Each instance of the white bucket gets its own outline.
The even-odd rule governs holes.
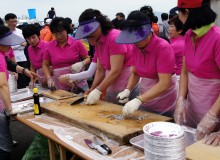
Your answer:
[[[9,88],[10,93],[17,92],[17,80],[15,75],[10,73],[9,76],[8,82]]]

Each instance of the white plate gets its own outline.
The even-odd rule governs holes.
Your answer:
[[[153,123],[146,124],[143,128],[144,133],[148,136],[161,139],[175,139],[183,136],[184,135],[184,131],[180,125],[174,123],[168,122],[151,122]]]

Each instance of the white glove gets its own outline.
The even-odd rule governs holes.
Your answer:
[[[96,88],[97,89],[95,89],[89,93],[88,97],[87,95],[87,100],[85,104],[90,105],[94,104],[99,100],[102,93],[101,91]]]
[[[71,69],[73,73],[77,73],[81,71],[84,67],[84,63],[82,62],[78,62],[74,64],[71,66]]]
[[[53,79],[51,78],[50,78],[47,80],[48,88],[55,88],[55,83]]]
[[[5,114],[6,116],[15,115],[16,113],[15,109],[14,111],[12,107],[10,111],[5,110]]]
[[[123,111],[122,111],[124,116],[128,115],[132,113],[137,110],[138,110],[139,106],[143,103],[142,102],[140,99],[136,98],[134,98],[134,99],[126,103],[124,107],[123,106]]]
[[[119,103],[123,103],[123,104],[128,102],[129,101],[129,97],[131,92],[129,89],[125,89],[124,91],[120,92],[117,96],[118,100],[119,98]]]

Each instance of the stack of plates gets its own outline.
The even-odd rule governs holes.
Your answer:
[[[184,137],[184,130],[178,125],[173,123],[167,122],[155,122],[145,125],[143,129],[144,133],[144,145],[145,159],[148,160],[185,160],[185,156]]]

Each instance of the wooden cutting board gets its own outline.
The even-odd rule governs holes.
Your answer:
[[[65,91],[66,90],[56,90],[52,91],[42,92],[42,94],[43,96],[57,100],[65,99],[73,97],[76,97],[77,95],[73,93]]]
[[[201,141],[199,141],[195,143],[186,148],[186,155],[188,159],[195,160],[220,160],[220,146],[214,147],[215,146],[210,146],[205,144]]]
[[[101,133],[107,136],[107,137],[115,140],[121,144],[125,144],[129,143],[130,138],[138,135],[143,133],[142,129],[145,124],[156,121],[170,121],[171,118],[158,115],[142,111],[137,111],[133,113],[131,117],[127,119],[121,120],[114,119],[111,115],[113,114],[120,115],[122,114],[122,106],[102,101],[99,101],[98,104],[89,106],[83,103],[71,106],[70,103],[71,102],[79,97],[75,97],[73,98],[67,99],[45,104],[42,105],[43,110],[52,116],[67,121],[71,122],[75,126],[85,130],[96,135],[100,135]],[[135,117],[143,118],[143,120],[139,120]],[[144,118],[142,117],[147,116]]]

